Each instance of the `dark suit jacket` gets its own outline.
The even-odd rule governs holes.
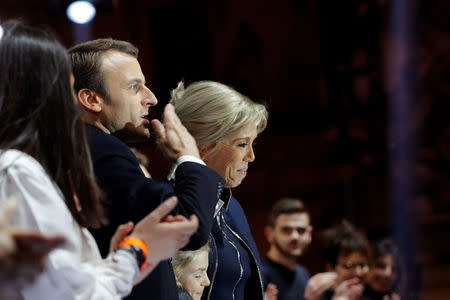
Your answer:
[[[194,213],[199,218],[200,224],[198,231],[193,235],[185,250],[197,249],[207,243],[209,234],[211,230],[215,206],[224,184],[224,180],[216,173],[207,167],[197,163],[185,162],[178,166],[175,176],[176,180],[173,186],[166,182],[157,182],[144,176],[139,166],[137,159],[128,146],[115,137],[102,131],[95,127],[88,125],[87,130],[88,141],[96,177],[99,185],[106,194],[107,201],[104,205],[110,224],[98,230],[91,230],[99,246],[102,256],[106,256],[109,251],[110,240],[118,226],[131,220],[136,223],[170,196],[175,195],[180,199],[174,214],[181,214],[187,217]],[[162,261],[149,276],[134,288],[128,299],[145,299],[178,300],[177,288],[173,272],[169,261]],[[151,253],[151,244],[148,249]]]

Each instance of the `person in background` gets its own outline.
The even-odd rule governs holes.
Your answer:
[[[172,267],[173,267],[176,280],[179,291],[180,300],[200,300],[205,288],[211,284],[207,274],[208,263],[209,245],[207,244],[198,250],[190,251],[179,251],[171,260]]]
[[[40,273],[44,270],[45,262],[48,253],[64,243],[65,239],[61,236],[56,236],[48,237],[35,230],[31,230],[18,227],[10,226],[9,222],[16,208],[16,204],[14,199],[2,199],[0,202],[0,299],[13,299],[14,293],[18,290],[33,282]],[[3,36],[4,30],[0,24],[0,43]]]
[[[96,184],[78,104],[74,98],[71,65],[66,50],[48,31],[34,28],[15,22],[3,23],[4,32],[0,45],[0,132],[0,201],[13,197],[16,208],[8,224],[36,231],[44,235],[64,237],[65,243],[48,254],[44,272],[33,283],[14,291],[13,299],[120,299],[128,294],[132,287],[150,273],[160,260],[169,258],[188,242],[190,237],[198,229],[198,220],[194,215],[189,220],[182,216],[167,216],[177,203],[177,199],[173,197],[163,203],[135,225],[129,221],[118,228],[110,242],[110,254],[102,260],[97,245],[86,227],[97,227],[106,222],[101,205],[102,193]],[[34,246],[44,248],[48,246],[39,244]]]
[[[388,239],[383,239],[376,242],[372,247],[372,263],[366,282],[366,286],[363,295],[365,300],[400,300],[400,292],[402,280],[401,265],[401,259],[399,254],[399,250],[392,240]]]
[[[200,225],[184,250],[195,250],[206,244],[212,227],[214,210],[224,181],[218,174],[206,166],[199,156],[199,152],[194,139],[180,122],[171,105],[165,107],[163,115],[164,123],[152,119],[151,124],[157,136],[157,144],[167,158],[177,166],[174,185],[164,181],[156,181],[146,177],[139,165],[137,158],[126,144],[139,140],[147,140],[150,136],[148,115],[150,108],[157,104],[157,99],[147,85],[138,60],[138,49],[128,42],[110,39],[98,39],[79,44],[69,49],[75,80],[75,93],[82,110],[87,132],[88,142],[95,175],[99,185],[106,194],[105,210],[110,223],[92,232],[103,256],[107,255],[110,241],[116,227],[128,221],[138,222],[169,196],[176,195],[179,201],[174,212],[187,217],[193,214],[198,217]],[[178,296],[175,278],[169,261],[163,261],[145,280],[134,288],[128,299],[148,299],[150,294],[155,299],[178,300]]]
[[[326,264],[326,271],[331,272],[335,272],[337,276],[332,288],[327,290],[320,298],[324,300],[333,299],[357,299],[362,295],[364,287],[364,283],[369,270],[370,254],[370,249],[367,239],[364,234],[357,230],[353,225],[346,221],[344,221],[324,231],[322,236],[323,240],[323,257]]]
[[[283,198],[276,202],[272,207],[269,217],[269,222],[265,229],[265,236],[270,244],[270,248],[266,255],[262,260],[263,270],[263,275],[266,285],[270,283],[274,284],[277,289],[277,299],[281,300],[300,299],[304,296],[305,288],[310,277],[309,273],[302,265],[298,264],[298,260],[311,242],[313,228],[310,222],[310,215],[306,208],[301,200],[292,198]]]
[[[221,83],[210,81],[193,82],[185,88],[181,81],[171,93],[171,103],[183,124],[196,140],[200,152],[200,156],[206,163],[226,180],[224,192],[218,194],[221,200],[216,207],[214,222],[210,244],[211,248],[208,275],[212,283],[204,293],[202,299],[226,300],[263,299],[263,290],[260,258],[244,212],[238,201],[231,194],[231,189],[239,186],[249,171],[249,164],[255,160],[253,145],[257,136],[266,128],[268,114],[264,105],[255,103],[235,90]]]

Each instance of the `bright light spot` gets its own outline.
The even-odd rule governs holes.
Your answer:
[[[0,26],[0,41],[3,35],[4,30],[3,29],[1,25]]]
[[[96,10],[94,5],[91,3],[87,1],[75,1],[70,4],[67,8],[66,13],[69,19],[73,22],[79,24],[84,24],[89,22],[94,18],[96,14]]]

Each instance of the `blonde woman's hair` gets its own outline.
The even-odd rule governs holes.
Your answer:
[[[258,134],[266,128],[268,116],[268,113],[264,105],[255,103],[247,97],[241,94],[232,88],[223,84],[212,81],[204,81],[194,82],[185,88],[182,80],[178,85],[171,93],[170,103],[174,105],[177,114],[183,124],[196,140],[200,149],[214,144],[226,137],[235,134],[240,130],[246,126],[256,124]]]
[[[189,251],[178,251],[175,255],[171,260],[172,267],[175,275],[176,283],[179,288],[182,288],[182,286],[179,279],[184,268],[197,256],[203,252],[205,252],[209,253],[210,248],[208,242],[207,244],[203,246],[197,250]]]

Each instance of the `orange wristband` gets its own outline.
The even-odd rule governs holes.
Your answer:
[[[144,259],[140,267],[141,270],[145,267],[148,255],[148,249],[144,241],[141,240],[136,238],[126,237],[128,238],[124,238],[118,245],[118,247],[129,246],[134,246],[140,249],[142,252],[144,256]]]

